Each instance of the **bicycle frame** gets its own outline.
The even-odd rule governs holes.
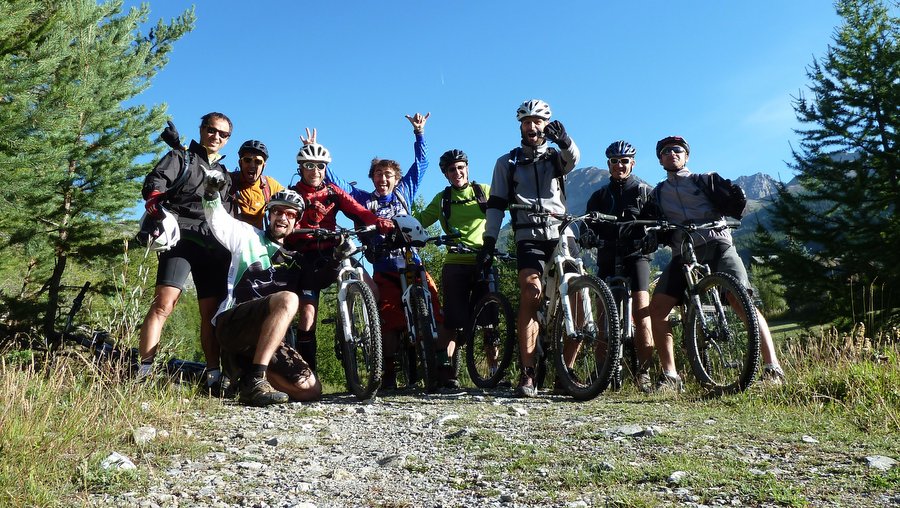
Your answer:
[[[365,283],[365,271],[361,264],[354,266],[351,260],[354,255],[364,252],[365,248],[360,246],[347,234],[343,239],[341,246],[344,250],[342,259],[339,266],[339,270],[337,278],[338,282],[337,298],[340,314],[346,318],[350,312],[347,303],[347,294],[348,288],[353,282]],[[349,318],[340,320],[342,324],[343,336],[346,338],[353,337]]]
[[[431,294],[428,288],[424,265],[412,246],[403,246],[403,253],[406,266],[402,270],[400,278],[402,301],[407,323],[407,330],[409,334],[410,344],[429,336],[433,342],[438,339],[436,322],[431,312],[432,306]],[[430,330],[418,330],[411,299],[412,289],[417,286],[421,287],[425,305],[430,317]]]

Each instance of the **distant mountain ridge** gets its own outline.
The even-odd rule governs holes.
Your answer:
[[[573,213],[581,213],[585,210],[587,202],[591,195],[602,187],[608,184],[609,178],[608,170],[593,166],[577,168],[567,175],[566,184],[567,203],[569,210]],[[758,173],[750,176],[740,176],[734,180],[746,193],[748,200],[748,207],[752,212],[763,207],[763,202],[776,193],[776,181],[770,176],[764,173]],[[639,180],[652,186],[656,184],[643,180],[638,177]]]

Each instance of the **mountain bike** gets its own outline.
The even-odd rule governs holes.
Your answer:
[[[57,344],[67,341],[81,346],[91,352],[94,364],[124,377],[133,374],[140,362],[140,355],[137,348],[124,348],[113,342],[107,331],[94,329],[89,327],[75,325],[76,318],[92,286],[90,282],[86,282],[81,286],[64,286],[63,289],[79,289],[78,293],[72,300],[65,314],[65,319],[61,332],[55,332],[51,339]],[[206,363],[170,358],[164,366],[165,373],[174,380],[192,383],[205,382]],[[57,314],[61,315],[64,309],[57,309]]]
[[[333,251],[334,259],[339,261],[337,280],[337,323],[335,327],[335,351],[343,366],[348,390],[362,401],[374,396],[381,384],[383,369],[381,324],[375,297],[366,282],[364,269],[355,257],[365,251],[365,247],[357,244],[354,238],[374,230],[374,225],[356,229],[337,227],[333,230],[316,228],[298,228],[294,232],[310,235],[318,239],[334,239],[339,240]]]
[[[638,362],[637,353],[634,341],[635,335],[635,328],[632,314],[633,310],[631,287],[631,279],[625,273],[624,257],[619,252],[617,247],[615,258],[615,271],[613,276],[606,277],[605,281],[613,296],[617,308],[622,352],[620,362],[616,368],[613,376],[612,383],[614,389],[620,389],[625,378],[634,379],[638,372]]]
[[[428,243],[439,245],[458,239],[459,235],[442,235],[429,237],[416,219],[411,216],[402,215],[394,217],[396,227],[388,242],[388,249],[401,249],[403,263],[399,277],[402,300],[407,328],[402,338],[398,353],[400,368],[396,372],[406,376],[406,386],[413,386],[418,380],[422,380],[427,393],[435,391],[439,385],[437,355],[438,329],[433,315],[431,293],[428,288],[425,266],[417,252],[417,248],[423,247]]]
[[[725,272],[712,272],[709,265],[699,263],[696,254],[692,234],[700,230],[720,230],[739,227],[741,221],[725,220],[701,224],[679,224],[662,221],[648,227],[648,231],[672,232],[683,231],[685,240],[682,270],[687,286],[685,293],[683,321],[683,341],[692,370],[702,388],[719,393],[730,393],[743,391],[754,382],[759,360],[760,331],[755,307],[747,290],[737,278]]]
[[[537,205],[510,205],[510,210],[523,210],[536,217],[551,217],[562,221],[559,227],[560,237],[541,278],[542,288],[542,301],[537,314],[539,329],[536,351],[537,364],[536,377],[539,386],[543,384],[547,369],[544,358],[552,358],[556,377],[568,394],[578,400],[588,400],[597,396],[609,386],[621,353],[619,323],[613,296],[606,284],[595,276],[585,273],[582,260],[574,252],[575,232],[581,230],[580,226],[593,222],[614,222],[616,217],[594,212],[578,216],[548,211]]]

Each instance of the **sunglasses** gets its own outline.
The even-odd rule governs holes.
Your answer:
[[[619,164],[626,165],[633,159],[630,158],[612,158],[608,159],[609,163],[613,165]]]
[[[290,219],[296,220],[297,216],[297,211],[292,209],[282,208],[271,208],[270,214],[274,216],[278,215],[282,215]]]
[[[305,162],[301,164],[301,168],[308,170],[315,170],[317,169],[321,171],[325,170],[327,165],[323,162]]]
[[[229,138],[231,134],[230,132],[223,131],[207,125],[206,128],[206,132],[210,135],[215,135],[217,134],[220,138],[225,139]]]
[[[669,154],[673,153],[680,154],[686,152],[686,151],[683,147],[679,146],[674,146],[672,147],[667,147],[661,150],[661,154]]]
[[[263,158],[255,157],[242,157],[240,160],[246,164],[264,165],[265,161]]]

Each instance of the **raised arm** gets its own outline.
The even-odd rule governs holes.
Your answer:
[[[414,146],[414,152],[415,158],[413,163],[401,180],[398,185],[404,193],[409,203],[413,202],[428,167],[427,151],[427,147],[424,136],[424,128],[430,113],[423,115],[417,112],[414,116],[406,115],[413,127],[415,139]]]

